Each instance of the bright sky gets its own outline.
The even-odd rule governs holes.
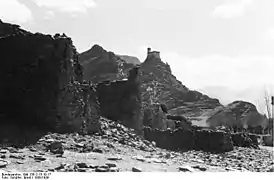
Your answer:
[[[20,24],[24,28],[34,32],[42,32],[51,34],[64,32],[72,38],[79,52],[87,50],[95,43],[102,45],[105,49],[113,51],[118,54],[124,54],[138,57],[142,62],[145,58],[147,46],[160,51],[162,59],[170,64],[173,72],[187,87],[199,90],[212,96],[220,98],[221,102],[227,103],[240,99],[247,100],[257,105],[258,101],[262,101],[265,87],[273,91],[274,83],[273,77],[274,71],[274,0],[268,0],[0,0],[0,18],[4,21]]]

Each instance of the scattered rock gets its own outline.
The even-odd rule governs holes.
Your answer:
[[[89,166],[85,163],[82,162],[80,163],[75,164],[80,168],[89,168]]]
[[[61,163],[60,166],[56,167],[55,170],[59,170],[63,169],[67,166],[69,165],[65,163]]]
[[[89,170],[85,168],[78,168],[77,171],[80,172],[87,172]]]
[[[103,153],[105,152],[101,149],[99,148],[95,148],[91,151],[98,153]]]
[[[109,166],[105,165],[101,165],[102,166],[98,166],[100,167],[98,168],[109,169]]]
[[[109,170],[109,172],[119,172],[120,171],[119,168],[115,167],[111,167]]]
[[[267,172],[274,172],[274,167],[272,167],[272,168],[267,170]]]
[[[51,153],[56,154],[63,154],[64,152],[63,144],[61,142],[55,141],[51,143],[48,148],[49,149]]]
[[[206,171],[208,169],[205,167],[203,167],[199,165],[196,165],[192,166],[192,168],[199,169],[201,171]]]
[[[155,163],[165,163],[167,162],[156,158],[152,158],[151,161]]]
[[[24,162],[20,161],[16,161],[17,164],[24,164]]]
[[[10,153],[19,153],[18,149],[17,149],[13,147],[9,147],[7,148]]]
[[[81,138],[77,140],[77,143],[85,142],[87,140],[85,138]]]
[[[113,161],[122,160],[122,158],[118,156],[115,156],[107,158],[108,160]]]
[[[94,169],[98,168],[100,166],[91,164],[90,166],[89,164],[89,168]]]
[[[94,145],[91,143],[87,144],[84,144],[84,145],[80,151],[82,153],[88,153],[93,151],[94,153]],[[96,149],[95,151],[97,151]]]
[[[146,161],[146,159],[140,156],[138,156],[134,158],[139,161],[144,162]]]
[[[106,163],[106,165],[110,168],[117,167],[117,164],[113,163]]]
[[[5,154],[8,153],[8,150],[1,149],[0,152],[1,154]]]
[[[115,148],[116,147],[112,144],[108,143],[107,144],[106,143],[107,147],[111,148]]]
[[[226,166],[225,170],[230,171],[234,171],[238,172],[238,170],[233,168],[227,167]]]
[[[34,160],[39,161],[45,161],[47,158],[41,155],[35,155],[34,158]]]
[[[108,172],[109,170],[110,169],[99,167],[95,169],[95,172]]]
[[[82,143],[78,143],[77,142],[76,147],[82,148],[86,145]]]
[[[142,169],[137,167],[132,167],[132,172],[142,172]]]
[[[0,159],[0,168],[5,168],[8,164],[6,161]]]
[[[10,154],[9,157],[10,158],[19,159],[24,160],[25,158],[23,156]]]
[[[64,158],[63,155],[64,154],[57,154],[56,157],[59,158]]]
[[[46,140],[45,141],[45,142],[50,143],[55,142],[55,140],[53,139],[48,139]]]
[[[186,172],[195,172],[195,171],[192,167],[188,166],[180,166],[179,169],[179,171]]]
[[[168,152],[165,156],[165,158],[169,159],[170,157],[171,159],[171,154],[169,153]]]
[[[31,147],[28,149],[32,152],[37,152],[36,148],[32,147]]]

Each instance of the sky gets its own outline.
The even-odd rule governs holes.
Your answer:
[[[49,34],[64,33],[72,38],[78,51],[82,52],[89,49],[95,44],[99,44],[107,50],[120,54],[135,56],[144,62],[147,47],[160,51],[162,60],[170,65],[175,76],[185,85],[191,89],[198,90],[212,97],[217,97],[224,104],[237,100],[245,100],[257,104],[263,105],[264,90],[268,90],[271,94],[274,89],[274,82],[272,78],[274,74],[274,0],[268,0],[138,0],[0,0],[0,18],[4,21],[19,24],[23,28],[33,32],[40,32]]]

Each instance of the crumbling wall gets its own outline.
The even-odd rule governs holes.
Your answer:
[[[77,60],[78,55],[72,43],[71,39],[63,35],[57,35],[53,37],[49,35],[25,33],[19,29],[15,34],[17,26],[12,26],[1,22],[0,27],[1,32],[0,45],[1,62],[0,71],[0,105],[1,123],[7,124],[12,123],[25,127],[38,127],[43,129],[57,131],[57,130],[68,131],[74,128],[64,128],[66,124],[74,124],[70,122],[76,121],[80,122],[83,118],[87,119],[89,125],[91,120],[95,121],[99,117],[95,107],[97,102],[93,100],[86,95],[93,96],[92,90],[85,93],[80,84],[82,80],[82,68]],[[11,27],[12,31],[8,31],[8,26]],[[9,33],[5,36],[4,32]],[[94,107],[92,111],[90,106]]]
[[[166,130],[168,126],[167,124],[167,120],[166,113],[164,113],[162,109],[160,104],[156,103],[148,106],[144,109],[144,125],[147,126],[148,126],[154,129]]]
[[[258,138],[254,135],[250,135],[246,133],[232,133],[231,135],[234,146],[243,147],[255,148],[259,148],[258,145],[259,145],[258,140]]]
[[[143,134],[143,126],[141,104],[141,96],[139,88],[140,88],[138,77],[138,67],[134,67],[129,73],[128,80],[120,81],[111,81],[113,82],[105,81],[97,84],[97,88],[96,89],[98,98],[100,105],[100,111],[101,115],[112,120],[119,121],[127,127],[135,129],[138,134]]]
[[[164,130],[153,129],[149,127],[144,127],[144,135],[145,139],[156,142],[156,146],[167,149],[174,150],[203,150],[203,151],[219,153],[233,150],[233,146],[232,142],[231,137],[228,133],[222,132],[216,132],[204,130],[195,130],[197,131],[184,129],[181,128],[174,131],[169,130],[163,131]]]

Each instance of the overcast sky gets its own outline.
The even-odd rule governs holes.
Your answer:
[[[199,90],[212,96],[220,98],[221,102],[226,103],[241,99],[250,101],[256,104],[262,98],[265,87],[274,87],[274,82],[273,78],[274,72],[274,0],[0,0],[0,18],[4,21],[15,23],[30,31],[54,34],[58,32],[64,32],[72,38],[79,52],[85,51],[96,43],[102,45],[105,49],[113,51],[118,54],[125,54],[138,57],[142,62],[145,58],[147,46],[160,51],[162,59],[170,64],[173,72],[187,87]]]

